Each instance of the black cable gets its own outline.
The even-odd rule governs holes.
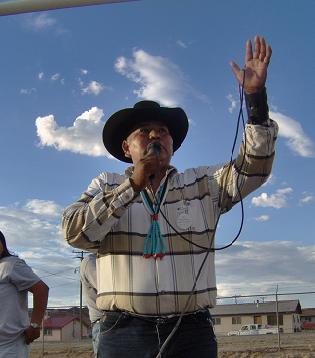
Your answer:
[[[160,349],[156,358],[161,358],[164,351],[166,347],[178,329],[184,315],[192,297],[194,293],[197,282],[200,276],[210,252],[212,252],[225,249],[233,245],[240,235],[243,226],[244,218],[244,212],[243,201],[240,190],[239,185],[239,177],[242,171],[243,166],[245,161],[246,153],[246,139],[245,126],[243,112],[244,87],[245,81],[245,72],[244,74],[242,86],[239,85],[240,101],[240,108],[237,123],[235,135],[232,148],[231,156],[229,164],[228,172],[225,178],[228,178],[233,164],[233,155],[238,135],[240,120],[241,117],[244,130],[244,150],[241,165],[238,169],[238,175],[236,181],[236,185],[241,204],[242,212],[241,222],[239,230],[237,234],[230,244],[224,246],[219,248],[211,248],[217,227],[222,212],[221,210],[219,214],[214,227],[214,231],[212,237],[210,241],[210,248],[204,247],[193,242],[187,239],[174,228],[170,223],[161,210],[160,212],[170,227],[183,239],[191,244],[203,249],[207,252],[201,264],[195,279],[193,287],[187,300],[184,308],[180,314],[178,319],[174,327],[171,332],[166,339]],[[223,192],[224,194],[226,192],[227,184],[226,180]],[[151,186],[151,191],[154,198],[154,193]]]
[[[238,232],[233,240],[228,244],[222,247],[216,248],[210,248],[199,245],[190,240],[186,238],[179,232],[176,229],[169,221],[165,215],[160,209],[160,212],[167,223],[175,233],[179,236],[185,241],[203,250],[212,252],[222,250],[232,246],[239,237],[241,233],[244,221],[244,209],[243,200],[240,189],[239,184],[239,176],[238,174],[236,183],[238,194],[240,198],[241,210],[241,221],[240,226]],[[238,173],[241,173],[245,161],[246,153],[246,139],[245,126],[243,112],[242,108],[243,100],[243,88],[242,91],[239,87],[240,95],[240,100],[241,106],[238,117],[237,127],[232,148],[232,152],[231,157],[229,164],[229,168],[227,176],[228,178],[233,162],[232,158],[234,151],[238,134],[240,118],[242,118],[242,122],[244,130],[244,151],[240,168]],[[214,238],[217,227],[220,218],[222,213],[220,213],[216,221],[213,232],[213,236]],[[226,185],[223,191],[226,192]],[[207,231],[208,237],[209,239],[209,234]]]

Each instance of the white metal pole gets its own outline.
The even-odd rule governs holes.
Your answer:
[[[12,1],[0,2],[0,16],[11,15],[23,13],[33,12],[40,11],[52,10],[64,8],[86,6],[97,5],[111,3],[115,3],[133,1],[138,1],[136,0],[10,0]]]

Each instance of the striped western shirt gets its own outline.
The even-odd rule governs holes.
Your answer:
[[[151,223],[151,217],[138,192],[133,191],[129,178],[132,172],[132,168],[127,169],[126,174],[102,173],[94,179],[78,201],[68,207],[64,212],[62,221],[64,236],[70,245],[85,250],[96,250],[98,254],[97,263],[97,304],[100,310],[124,310],[145,315],[165,315],[178,314],[185,308],[186,312],[192,312],[202,308],[214,307],[216,298],[216,284],[213,252],[207,253],[206,248],[214,247],[214,234],[217,221],[221,213],[227,212],[235,204],[244,197],[264,183],[271,171],[274,154],[274,147],[278,129],[277,124],[270,120],[268,125],[246,124],[246,144],[242,143],[239,155],[231,163],[211,167],[207,166],[189,169],[181,173],[171,166],[166,175],[166,192],[162,202],[158,220],[166,245],[166,252],[163,259],[143,258],[144,241]],[[205,263],[195,286],[196,277],[204,258]],[[193,294],[188,302],[193,287]]]

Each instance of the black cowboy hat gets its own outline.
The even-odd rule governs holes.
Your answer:
[[[127,108],[120,110],[112,115],[107,121],[104,126],[103,133],[103,142],[107,151],[116,158],[120,160],[128,163],[132,162],[131,158],[126,158],[121,145],[131,132],[137,128],[137,125],[147,122],[156,121],[160,122],[167,126],[168,129],[173,140],[173,151],[175,152],[181,145],[186,136],[188,129],[188,119],[183,109],[179,108],[180,107],[175,108],[161,107],[157,102],[145,100],[135,104],[133,108]]]

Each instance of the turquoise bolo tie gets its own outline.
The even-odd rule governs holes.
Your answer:
[[[144,244],[143,257],[148,258],[152,257],[155,259],[160,258],[161,260],[166,251],[166,247],[165,238],[162,236],[158,219],[158,215],[162,201],[166,191],[166,181],[160,188],[157,194],[156,199],[156,204],[154,205],[150,198],[148,194],[145,190],[141,191],[140,195],[145,205],[150,213],[151,221],[151,225],[149,229],[148,233],[145,239]]]

